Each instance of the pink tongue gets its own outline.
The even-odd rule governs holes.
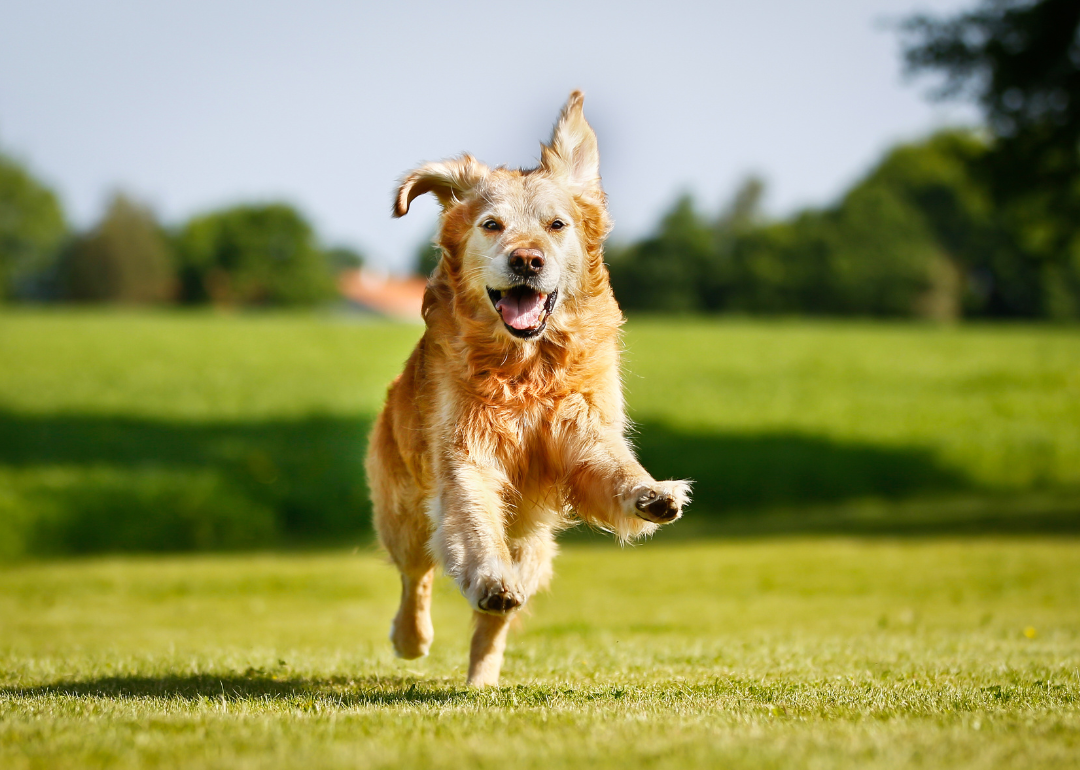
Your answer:
[[[496,307],[499,311],[504,322],[515,329],[524,330],[535,328],[540,324],[546,295],[532,292],[527,294],[520,294],[512,293],[505,296],[496,303]]]

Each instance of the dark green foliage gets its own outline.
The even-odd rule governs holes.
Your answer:
[[[934,255],[916,216],[885,190],[873,187],[854,191],[836,211],[805,212],[792,221],[761,228],[739,239],[734,250],[729,309],[752,312],[901,316],[914,314],[918,298],[926,291],[928,265]]]
[[[945,77],[937,98],[972,98],[982,106],[994,140],[979,166],[995,203],[995,218],[1004,226],[1011,240],[1006,251],[991,249],[985,257],[986,310],[996,315],[1080,318],[1080,4],[1073,0],[1041,0],[1037,2],[985,0],[978,8],[946,20],[917,15],[905,23],[907,65],[911,73],[935,72]]]
[[[731,204],[713,222],[698,211],[691,195],[683,194],[661,221],[657,234],[635,244],[611,247],[608,251],[612,285],[624,308],[676,313],[727,310],[735,308],[733,297],[739,288],[735,254],[742,238],[756,227],[760,218],[759,208],[764,186],[758,178],[749,178],[738,190]],[[754,285],[767,292],[767,287]]]
[[[1051,259],[1047,250],[1060,229],[1047,211],[1029,198],[1002,202],[991,181],[993,147],[975,133],[945,130],[922,142],[895,147],[832,208],[803,211],[784,221],[763,222],[758,207],[763,185],[754,179],[745,184],[729,207],[713,220],[697,211],[690,196],[682,196],[663,219],[656,235],[637,243],[608,250],[613,285],[622,306],[629,310],[919,317],[946,320],[962,317],[1067,317],[1080,311],[1080,235],[1073,250]]]
[[[102,221],[91,231],[77,238],[63,257],[60,272],[61,293],[67,299],[84,302],[154,303],[170,301],[174,298],[176,290],[174,259],[165,236],[149,210],[122,195],[117,195],[112,201]]]
[[[19,294],[34,294],[34,287],[29,284],[50,269],[66,236],[67,230],[62,209],[55,194],[29,174],[27,170],[10,158],[0,155],[0,301]]]
[[[805,211],[784,222],[764,223],[758,209],[764,185],[752,178],[737,193],[732,203],[713,222],[697,212],[690,197],[684,195],[663,219],[657,235],[629,247],[613,250],[610,257],[613,286],[620,301],[628,310],[679,311],[717,311],[891,316],[934,315],[927,301],[939,273],[949,274],[948,259],[919,202],[889,177],[887,161],[853,189],[833,209]],[[927,152],[921,147],[910,150],[918,154]]]
[[[819,252],[824,263],[807,276],[808,281],[821,280],[821,286],[811,286],[803,301],[809,305],[815,296],[825,297],[828,305],[843,314],[898,316],[919,314],[926,294],[930,288],[932,271],[936,264],[947,259],[928,224],[924,211],[913,201],[906,198],[899,186],[875,173],[846,195],[839,207],[822,215]]]
[[[334,290],[327,258],[319,248],[312,227],[295,209],[283,203],[254,206],[240,206],[194,218],[183,227],[176,239],[181,264],[182,298],[185,302],[230,305],[311,305],[330,298]]]
[[[327,250],[325,254],[325,258],[330,270],[335,274],[348,270],[354,270],[363,266],[366,260],[362,254],[358,251],[349,247],[339,246]]]
[[[333,273],[362,265],[363,255],[345,247],[322,252],[311,227],[295,209],[285,205],[240,206],[195,218],[184,225],[170,242],[148,209],[122,195],[115,196],[100,224],[64,247],[67,230],[56,196],[11,159],[0,155],[0,300],[16,295],[39,299],[52,297],[81,302],[144,304],[181,300],[191,303],[213,302],[228,305],[309,305],[334,297]]]
[[[707,293],[700,284],[715,257],[715,242],[712,227],[696,210],[691,195],[684,194],[663,218],[657,234],[623,250],[613,250],[609,256],[612,267],[612,282],[617,296],[629,307],[672,313],[684,313],[704,310]]]
[[[417,248],[415,259],[415,269],[416,273],[422,276],[430,276],[437,266],[442,256],[442,250],[434,241],[436,234],[434,230],[431,236],[423,241]]]
[[[1080,45],[1077,35],[1080,30],[1080,5],[1073,0],[984,0],[978,9],[947,19],[937,19],[920,14],[907,20],[902,28],[909,38],[904,57],[911,72],[937,71],[946,78],[938,97],[962,96],[976,99],[985,111],[992,130],[1010,143],[1024,144],[1024,136],[1038,140],[1040,154],[1058,152],[1075,160],[1080,152],[1076,145],[1080,137]]]

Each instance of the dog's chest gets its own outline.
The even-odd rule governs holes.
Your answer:
[[[504,403],[488,411],[493,431],[498,434],[504,448],[516,450],[531,457],[542,457],[554,452],[566,433],[581,421],[589,410],[585,401],[578,393],[572,393],[562,398]]]
[[[539,443],[534,445],[534,450],[522,458],[523,463],[511,477],[512,487],[507,490],[508,531],[515,536],[524,535],[538,526],[549,527],[558,519],[564,507],[565,497],[562,487],[563,474],[560,461],[554,456],[546,453]]]
[[[579,396],[541,408],[535,405],[530,409],[522,409],[512,413],[504,423],[513,436],[510,440],[500,443],[505,453],[504,466],[513,485],[523,498],[534,501],[543,507],[558,507],[558,488],[567,471],[568,439],[574,433],[582,411]]]

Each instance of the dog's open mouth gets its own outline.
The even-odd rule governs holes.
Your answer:
[[[550,294],[545,294],[524,285],[519,285],[506,290],[486,289],[495,308],[500,315],[508,331],[515,336],[526,339],[538,336],[546,327],[546,323],[555,305],[558,289],[553,290]]]

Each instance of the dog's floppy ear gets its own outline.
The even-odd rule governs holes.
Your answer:
[[[435,195],[444,209],[469,192],[488,172],[487,167],[468,155],[463,155],[459,158],[427,164],[413,171],[404,178],[400,185],[394,202],[393,217],[401,217],[408,213],[411,202],[418,196],[429,192]]]
[[[581,91],[573,91],[564,107],[556,124],[550,144],[542,146],[541,163],[543,168],[553,173],[566,176],[570,184],[578,193],[600,189],[599,156],[596,136],[583,114],[583,95]]]

